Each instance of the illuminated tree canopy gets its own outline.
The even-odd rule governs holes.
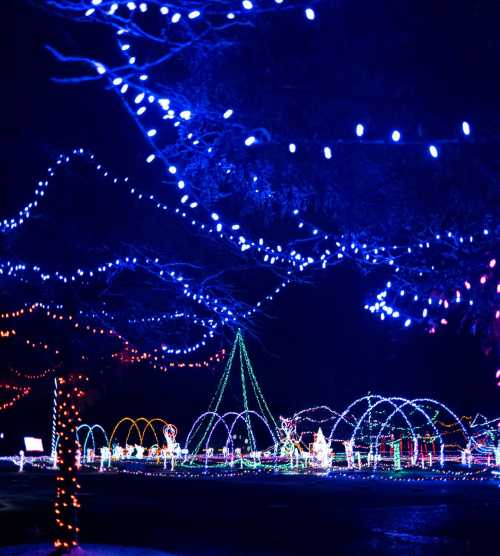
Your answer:
[[[472,90],[464,90],[461,99],[444,100],[440,90],[434,100],[423,87],[411,91],[404,68],[396,67],[388,47],[385,71],[370,53],[370,40],[353,26],[353,13],[331,2],[225,1],[142,2],[86,0],[46,0],[42,6],[74,23],[83,33],[69,45],[57,38],[48,47],[61,65],[60,83],[98,82],[109,94],[110,102],[119,102],[142,164],[133,168],[122,154],[122,166],[104,161],[85,146],[58,156],[18,214],[4,216],[0,228],[6,238],[0,269],[10,292],[15,287],[21,308],[36,303],[111,330],[135,347],[127,356],[135,361],[143,351],[157,366],[213,356],[237,328],[253,331],[256,314],[273,311],[271,302],[290,284],[326,280],[329,269],[342,263],[376,275],[381,287],[368,293],[365,308],[379,318],[406,326],[421,325],[432,334],[444,326],[467,327],[491,340],[497,337],[500,313],[497,263],[499,194],[497,149],[499,134],[472,103]],[[57,248],[50,252],[37,246],[36,226],[57,237]],[[353,52],[349,65],[344,60],[348,43]],[[114,134],[103,121],[103,133]],[[437,68],[431,59],[426,72]],[[119,222],[109,217],[120,213]]]

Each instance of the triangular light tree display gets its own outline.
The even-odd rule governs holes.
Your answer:
[[[275,439],[279,439],[278,426],[264,397],[251,364],[241,330],[238,330],[223,374],[218,384],[207,411],[204,415],[206,419],[200,418],[195,424],[189,436],[191,445],[195,447],[192,453],[197,454],[203,450],[213,428],[219,420],[227,416],[235,417],[240,416],[244,420],[251,450],[256,450],[255,436],[251,424],[251,416],[258,414],[259,420],[263,421]],[[242,407],[231,407],[223,401],[227,398],[227,391],[230,384],[241,392]],[[222,411],[227,411],[223,415]]]

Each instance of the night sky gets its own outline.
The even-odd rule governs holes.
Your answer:
[[[406,330],[379,321],[362,309],[367,291],[376,284],[374,276],[364,277],[348,267],[330,269],[312,285],[294,286],[276,300],[256,323],[259,340],[248,340],[249,353],[265,396],[276,415],[288,415],[309,405],[326,404],[338,410],[368,392],[408,397],[427,396],[439,399],[462,414],[498,415],[500,389],[495,387],[493,363],[485,358],[480,339],[465,331],[450,330],[433,337],[418,329]],[[463,114],[492,128],[500,126],[498,106],[500,50],[497,27],[499,12],[490,2],[330,2],[336,13],[332,29],[335,55],[320,60],[336,77],[313,84],[346,104],[344,114],[371,114],[373,119],[386,117],[395,101],[403,118],[414,109],[416,121],[427,113],[454,121]],[[2,7],[2,123],[0,133],[2,216],[9,214],[29,197],[34,183],[54,155],[77,146],[88,146],[116,170],[139,171],[145,150],[142,139],[115,98],[96,83],[73,86],[56,84],[50,79],[67,71],[43,48],[49,43],[76,54],[83,43],[105,46],[107,39],[96,30],[84,29],[19,0]],[[175,370],[165,375],[148,368],[132,368],[100,376],[84,415],[86,421],[103,423],[107,429],[123,415],[161,416],[179,425],[182,438],[193,419],[207,407],[221,370]],[[47,382],[7,414],[0,414],[0,431],[6,428],[13,437],[18,433],[47,434],[49,427],[51,381]],[[284,49],[285,35],[276,34],[269,43]],[[295,37],[289,44],[303,43],[307,49],[307,37]]]

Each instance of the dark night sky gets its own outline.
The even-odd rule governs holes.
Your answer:
[[[434,338],[418,330],[403,331],[375,320],[361,308],[371,281],[346,268],[330,270],[315,286],[294,286],[269,308],[270,317],[258,322],[260,342],[249,341],[249,351],[262,388],[275,414],[288,414],[312,404],[326,404],[338,410],[367,391],[405,396],[429,396],[438,398],[461,413],[498,413],[500,389],[495,388],[493,368],[483,355],[478,337],[448,332]],[[54,153],[83,144],[120,169],[122,163],[143,160],[144,146],[120,105],[98,84],[67,86],[52,83],[49,78],[65,73],[43,46],[51,43],[78,52],[78,28],[18,0],[3,7],[2,60],[2,123],[0,131],[0,180],[2,191],[2,217],[28,198],[34,182]],[[331,4],[338,10],[339,56],[352,51],[352,65],[365,63],[371,67],[367,75],[387,71],[387,79],[380,86],[382,93],[398,81],[402,92],[419,99],[420,112],[443,110],[456,119],[457,107],[468,105],[471,115],[498,125],[499,46],[488,38],[497,36],[498,11],[488,9],[480,2],[380,2],[337,2]],[[145,368],[104,378],[100,395],[85,417],[90,421],[102,421],[108,427],[122,415],[163,416],[180,425],[182,433],[193,419],[207,407],[220,370],[173,371],[167,376]],[[50,383],[45,385],[11,412],[9,419],[18,420],[20,429],[42,435],[48,427]],[[347,78],[337,84],[346,96],[368,84],[346,85]],[[380,110],[380,102],[370,106],[370,98],[361,99],[364,112]],[[345,42],[349,33],[357,38],[349,50]],[[12,428],[1,414],[0,428]]]

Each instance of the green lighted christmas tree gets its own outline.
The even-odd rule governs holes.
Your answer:
[[[213,396],[206,414],[206,419],[200,419],[199,423],[193,427],[189,437],[193,440],[197,439],[193,453],[197,454],[204,448],[211,431],[217,423],[218,417],[223,415],[222,411],[229,412],[233,415],[241,414],[245,423],[250,449],[256,450],[255,436],[251,424],[251,415],[257,413],[269,429],[272,435],[278,438],[278,426],[264,397],[251,364],[241,330],[238,330],[224,371]],[[242,407],[236,408],[224,402],[225,400],[229,384],[236,391],[241,390]]]

